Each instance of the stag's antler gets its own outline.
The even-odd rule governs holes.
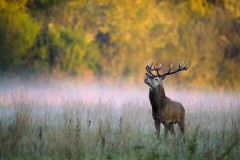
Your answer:
[[[188,68],[186,63],[185,65],[183,60],[183,62],[181,66],[179,62],[179,68],[176,70],[171,72],[173,65],[173,63],[172,63],[170,68],[169,71],[163,74],[159,74],[159,72],[162,68],[162,64],[159,65],[159,67],[157,67],[151,63],[152,59],[150,60],[149,60],[146,66],[146,68],[147,74],[148,74],[153,77],[157,77],[164,76],[164,77],[168,75],[174,74],[180,71],[186,70],[186,72]],[[157,75],[153,74],[152,71],[156,71],[157,73]]]
[[[177,73],[177,72],[185,70],[187,71],[188,67],[187,69],[187,64],[184,64],[184,60],[181,66],[179,62],[179,68],[176,70],[171,72],[173,65],[173,63],[172,63],[170,68],[169,71],[159,76],[165,76]]]
[[[152,59],[148,61],[146,67],[146,69],[147,73],[153,77],[157,77],[160,76],[159,71],[159,70],[163,68],[161,67],[162,65],[161,63],[158,68],[157,66],[156,68],[155,64],[154,67],[152,63],[150,66],[150,64],[152,60]],[[153,71],[156,71],[157,73],[157,75],[155,75],[151,72]]]

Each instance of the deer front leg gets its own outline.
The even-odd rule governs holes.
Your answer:
[[[169,131],[168,124],[164,124],[164,135],[165,139],[167,139],[168,129]]]
[[[170,123],[169,126],[169,130],[173,136],[174,134],[175,136],[175,132],[173,123]]]
[[[155,125],[157,133],[157,140],[161,139],[160,138],[160,122],[159,121],[155,121]]]

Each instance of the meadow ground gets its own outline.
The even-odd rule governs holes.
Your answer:
[[[148,98],[148,88],[145,86],[110,85],[96,84],[83,84],[51,83],[47,85],[30,83],[22,84],[7,83],[0,83],[0,155],[1,159],[138,159],[229,159],[238,159],[240,156],[240,146],[239,142],[240,134],[239,130],[240,114],[240,95],[237,93],[221,93],[215,92],[193,91],[178,89],[170,89],[167,85],[165,88],[167,96],[182,103],[186,111],[186,143],[182,142],[181,135],[178,126],[174,126],[178,136],[175,140],[169,135],[168,139],[164,141],[163,126],[161,129],[161,136],[159,141],[156,140],[154,124],[151,114],[151,107]]]

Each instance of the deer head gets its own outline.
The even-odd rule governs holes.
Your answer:
[[[151,63],[151,60],[149,60],[146,66],[146,79],[145,77],[144,81],[150,88],[151,89],[158,87],[160,85],[162,85],[162,82],[166,77],[168,75],[174,74],[180,71],[186,70],[187,72],[187,65],[185,65],[183,61],[182,65],[179,64],[178,69],[174,71],[172,71],[173,63],[171,65],[170,69],[168,70],[169,71],[163,74],[161,74],[158,72],[162,69],[162,65],[160,63],[159,67],[157,67]],[[158,74],[154,74],[153,72],[154,71]]]

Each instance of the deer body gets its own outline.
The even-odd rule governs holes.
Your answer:
[[[158,86],[158,88],[149,90],[149,96],[150,102],[152,106],[152,115],[155,122],[155,125],[158,133],[157,134],[158,139],[159,139],[160,125],[161,123],[166,127],[165,132],[167,132],[167,130],[170,130],[172,134],[175,134],[174,129],[172,125],[178,123],[179,126],[182,132],[184,132],[184,126],[185,110],[181,103],[174,101],[167,97],[165,94],[163,86]],[[165,133],[165,138],[167,135],[167,133]]]
[[[175,134],[174,128],[173,124],[179,123],[178,124],[182,133],[183,134],[184,134],[185,124],[185,110],[182,104],[178,102],[172,100],[165,95],[165,92],[162,84],[162,80],[164,80],[166,76],[166,75],[173,74],[179,71],[183,70],[187,70],[186,66],[180,66],[179,64],[179,68],[177,71],[171,72],[170,73],[171,69],[166,74],[160,75],[158,72],[161,68],[155,68],[149,67],[149,62],[146,68],[147,72],[149,72],[145,75],[147,76],[144,81],[149,87],[149,97],[152,108],[152,115],[155,122],[155,126],[157,131],[157,139],[159,139],[160,135],[160,126],[161,122],[164,126],[165,134],[165,139],[167,136],[168,131],[170,131],[174,136]],[[152,72],[154,69],[156,72],[157,70],[158,75],[154,75]],[[184,136],[183,139],[185,141]]]

